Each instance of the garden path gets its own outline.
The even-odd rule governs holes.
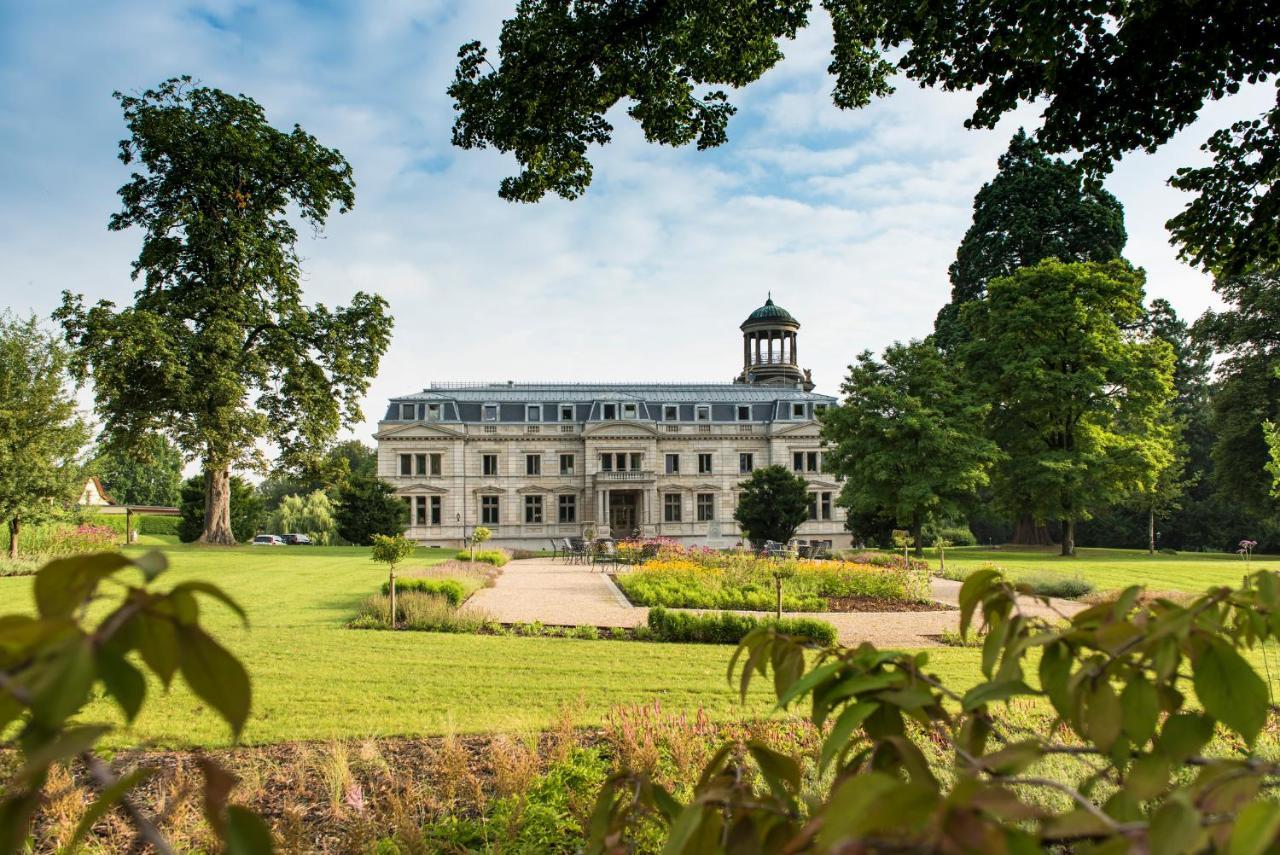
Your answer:
[[[604,573],[584,565],[569,565],[546,558],[511,561],[493,587],[479,591],[467,602],[503,623],[539,621],[547,625],[569,626],[632,627],[646,623],[648,608],[631,606]],[[841,644],[850,645],[868,641],[881,646],[927,647],[938,644],[933,638],[948,630],[958,630],[959,614],[953,610],[939,611],[786,613],[790,616],[813,617],[835,625]],[[941,603],[956,606],[961,583],[936,578],[932,583],[932,596]],[[1063,614],[1072,615],[1086,606],[1074,601],[1055,599],[1052,606]],[[1043,605],[1028,601],[1023,604],[1027,614],[1051,614]],[[766,617],[769,613],[751,613]]]

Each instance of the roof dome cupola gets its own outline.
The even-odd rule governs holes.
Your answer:
[[[742,383],[801,386],[807,389],[813,388],[808,372],[799,368],[796,348],[800,324],[790,312],[774,303],[770,292],[765,303],[750,314],[740,327],[743,332],[743,372],[736,381]]]

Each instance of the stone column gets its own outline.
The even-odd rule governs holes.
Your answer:
[[[746,333],[744,336],[744,377],[750,366],[750,333]]]
[[[798,365],[797,348],[798,334],[792,331],[791,336],[791,365]]]

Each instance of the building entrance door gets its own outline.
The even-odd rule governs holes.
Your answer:
[[[632,491],[609,491],[609,524],[613,537],[618,538],[630,537],[638,528],[638,505],[639,493]]]

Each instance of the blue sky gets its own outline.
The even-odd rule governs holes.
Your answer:
[[[1037,111],[1029,108],[992,131],[964,131],[973,96],[921,90],[904,80],[897,93],[859,112],[838,112],[829,101],[829,27],[821,17],[785,50],[788,59],[757,84],[730,97],[740,110],[729,126],[730,143],[713,152],[650,146],[619,110],[614,144],[595,153],[596,179],[584,199],[515,206],[496,197],[497,183],[515,164],[495,152],[465,152],[449,146],[452,107],[446,94],[459,44],[476,37],[491,45],[514,0],[339,2],[24,2],[0,0],[0,286],[4,304],[17,311],[51,312],[63,288],[122,303],[134,290],[128,274],[140,237],[105,229],[127,171],[115,157],[123,129],[112,90],[140,90],[179,73],[256,98],[279,127],[297,122],[351,161],[357,181],[357,206],[302,243],[307,294],[313,300],[343,304],[355,290],[375,290],[390,300],[398,327],[355,434],[367,440],[386,398],[440,380],[729,380],[742,355],[737,325],[769,292],[803,322],[798,352],[823,391],[835,393],[845,367],[858,352],[926,334],[949,292],[946,269],[970,219],[972,196],[994,172],[996,159],[1019,124],[1035,127]],[[1127,207],[1128,257],[1148,270],[1148,296],[1164,296],[1192,318],[1214,302],[1205,276],[1177,262],[1162,225],[1185,201],[1164,182],[1178,165],[1201,161],[1198,147],[1212,130],[1267,106],[1267,92],[1247,89],[1230,101],[1207,106],[1201,121],[1154,154],[1126,158],[1107,184]]]

